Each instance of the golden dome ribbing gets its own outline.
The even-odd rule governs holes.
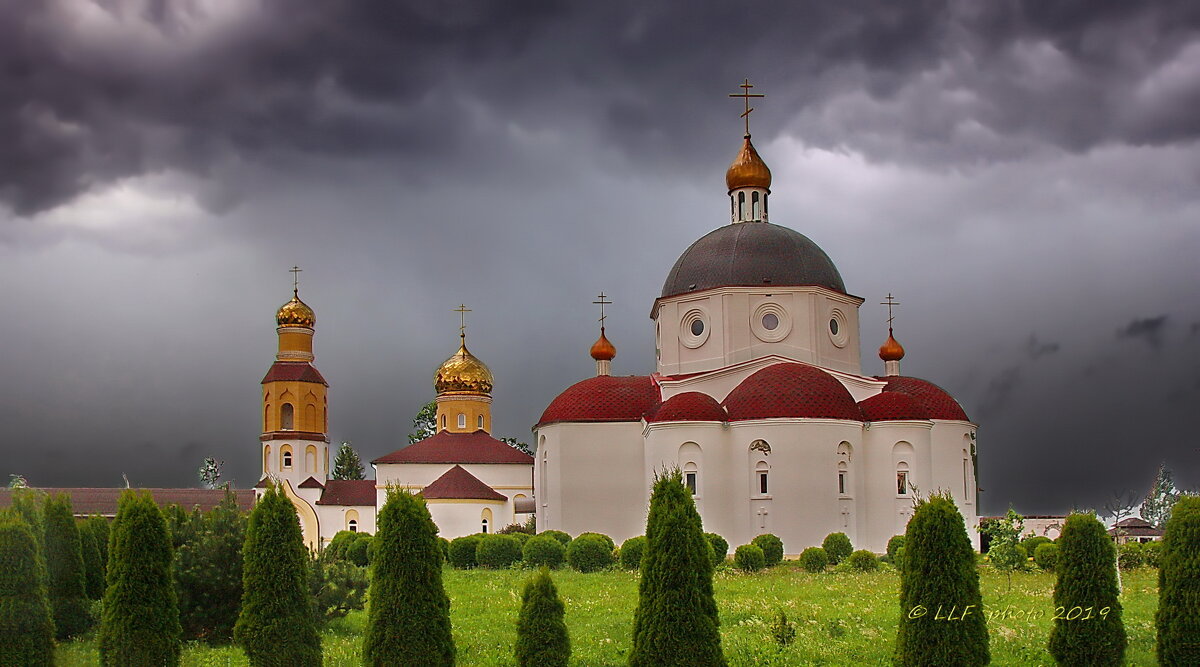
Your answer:
[[[465,345],[465,337],[463,337],[459,350],[439,366],[434,377],[435,389],[438,395],[449,394],[490,394],[493,386],[493,375],[486,365],[468,351]]]
[[[770,170],[757,153],[751,142],[750,135],[745,135],[743,146],[728,169],[726,175],[726,182],[729,191],[744,187],[757,187],[769,189],[771,184],[772,178]]]

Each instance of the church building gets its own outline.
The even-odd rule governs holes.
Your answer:
[[[275,482],[297,509],[306,545],[317,550],[341,530],[374,533],[377,508],[383,505],[389,488],[402,488],[423,496],[442,537],[451,538],[495,529],[523,520],[533,511],[533,457],[490,435],[493,376],[487,366],[466,349],[465,326],[460,327],[460,349],[436,370],[434,384],[437,394],[437,427],[434,435],[372,461],[376,471],[376,480],[338,480],[330,478],[327,382],[313,364],[314,311],[299,298],[295,287],[292,298],[277,311],[278,353],[262,382],[263,431],[261,441],[262,477],[256,488],[260,490]]]
[[[934,383],[900,374],[904,350],[890,332],[879,352],[885,370],[882,376],[865,375],[860,362],[859,308],[865,300],[848,292],[838,268],[820,247],[804,235],[768,220],[772,175],[752,144],[748,128],[742,145],[726,174],[730,222],[699,238],[678,257],[649,313],[655,328],[657,367],[650,375],[612,376],[609,369],[617,350],[603,333],[592,349],[597,375],[572,385],[551,401],[534,428],[536,444],[535,498],[538,530],[605,532],[618,542],[644,533],[649,494],[656,473],[679,467],[707,530],[722,535],[733,548],[767,532],[780,536],[789,555],[818,544],[831,532],[844,532],[857,548],[882,553],[890,536],[904,533],[916,497],[940,491],[951,493],[978,548],[975,461],[976,426],[953,397]]]

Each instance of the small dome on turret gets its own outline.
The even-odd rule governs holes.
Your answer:
[[[889,327],[889,336],[886,342],[879,348],[879,356],[884,362],[893,361],[898,361],[902,360],[905,354],[904,348],[895,339]]]
[[[593,345],[590,350],[590,354],[593,359],[599,361],[611,361],[616,355],[616,347],[607,339],[603,328],[602,328],[600,337]]]
[[[770,188],[772,178],[770,170],[755,150],[748,133],[744,138],[744,144],[727,171],[726,176],[727,188],[731,191],[738,188],[749,187]]]
[[[459,350],[439,366],[434,376],[434,384],[437,394],[490,394],[493,387],[493,376],[489,368],[466,349],[464,336],[461,341]]]
[[[294,297],[279,308],[276,315],[277,324],[282,327],[291,326],[314,328],[315,324],[315,311],[298,298],[298,293],[294,291]]]

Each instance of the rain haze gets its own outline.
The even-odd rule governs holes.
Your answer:
[[[1200,4],[1192,2],[915,2],[575,3],[559,2],[319,3],[141,0],[0,3],[0,423],[5,427],[0,470],[40,486],[167,486],[194,486],[204,456],[224,460],[224,479],[246,488],[258,480],[259,383],[275,355],[274,310],[292,295],[291,266],[300,265],[300,296],[316,310],[315,364],[330,382],[330,441],[350,441],[367,461],[406,445],[412,416],[433,397],[432,372],[457,346],[459,304],[467,304],[467,344],[495,372],[494,434],[524,440],[554,395],[595,372],[587,350],[598,335],[596,294],[610,295],[606,332],[618,349],[613,374],[647,374],[655,369],[651,307],[673,262],[693,241],[729,220],[723,172],[741,145],[742,100],[727,98],[747,76],[762,94],[750,119],[756,146],[774,173],[772,221],[808,235],[831,256],[861,306],[864,373],[883,373],[875,351],[887,336],[885,295],[897,295],[895,334],[907,350],[902,372],[939,383],[958,398],[978,428],[982,512],[1055,513],[1103,505],[1117,491],[1146,492],[1161,461],[1185,489],[1200,487],[1200,270]]]

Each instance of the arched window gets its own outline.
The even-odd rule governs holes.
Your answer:
[[[751,219],[756,220],[760,219],[760,212],[759,201],[760,197],[759,193],[756,191],[752,193],[751,200]]]
[[[269,431],[269,417],[271,410],[271,406],[268,402],[264,407],[264,413],[263,430],[264,432]]]
[[[702,450],[696,442],[685,442],[679,448],[677,461],[682,471],[684,484],[693,496],[698,496],[700,491],[699,482],[699,466],[702,461]]]
[[[740,221],[745,219],[744,213],[745,201],[745,192],[738,192],[738,215],[737,219]]]
[[[908,496],[913,486],[909,465],[910,461],[914,460],[915,453],[912,444],[899,440],[893,447],[893,462],[896,473],[895,486],[897,496]]]
[[[972,502],[972,495],[970,492],[970,457],[968,452],[965,448],[962,452],[963,456],[962,466],[963,486],[963,490],[964,502]]]
[[[346,523],[346,530],[353,532],[357,532],[359,525],[359,516],[357,510],[348,510],[345,515]]]
[[[447,428],[447,419],[445,414],[441,414],[441,427],[443,430]]]
[[[317,422],[316,406],[312,403],[305,404],[304,413],[303,430],[320,431],[320,426]]]
[[[483,429],[484,427],[484,419],[483,415],[479,415],[477,418],[477,428],[479,429]]]
[[[756,465],[755,476],[756,490],[759,495],[767,495],[769,492],[768,478],[769,472],[769,465],[764,461],[759,461]]]
[[[762,213],[764,220],[768,217],[767,205],[768,195],[764,193],[762,196]]]
[[[850,443],[843,441],[838,445],[837,452],[837,488],[839,496],[847,497],[851,495],[852,491],[852,484],[850,476],[853,449]]]
[[[698,491],[698,472],[697,465],[693,462],[688,462],[684,465],[683,472],[683,478],[684,484],[693,496],[697,495]]]
[[[282,403],[280,414],[281,430],[294,430],[294,406],[290,403]]]
[[[484,508],[481,514],[481,533],[489,533],[489,528],[493,518],[491,508]]]
[[[270,462],[271,448],[269,444],[264,447],[263,460],[263,472],[267,474],[270,470]]]
[[[459,413],[457,418],[457,422],[458,428],[466,428],[466,415],[463,413]]]
[[[897,466],[896,479],[896,491],[897,495],[908,495],[908,491],[910,487],[908,464],[902,460]]]
[[[307,445],[305,452],[305,472],[309,473],[313,473],[317,472],[317,448],[313,445]]]
[[[848,494],[848,466],[843,462],[839,462],[838,465],[837,481],[838,489],[838,494],[844,496]]]
[[[290,470],[292,467],[292,457],[293,455],[291,445],[282,445],[280,451],[280,466],[281,470]]]

